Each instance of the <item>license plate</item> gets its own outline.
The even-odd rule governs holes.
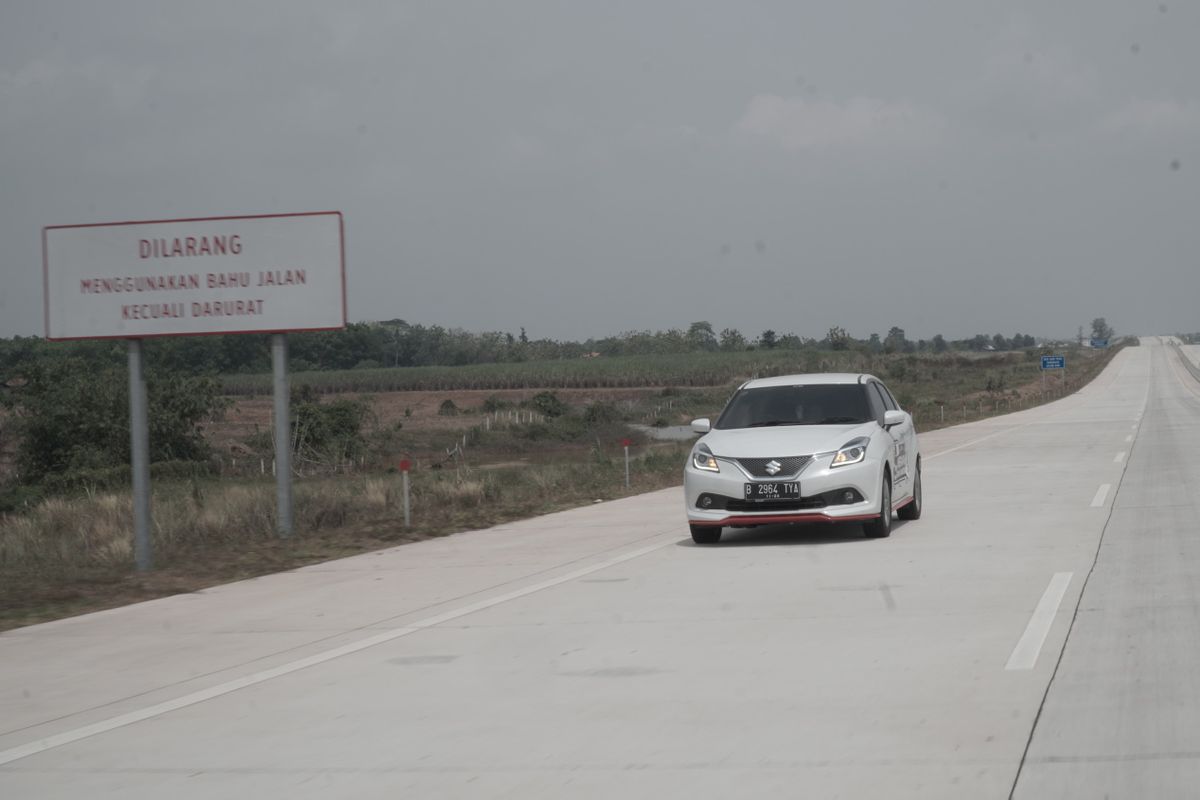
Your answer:
[[[757,483],[744,483],[744,497],[746,501],[755,502],[767,502],[801,498],[800,482],[757,482]]]

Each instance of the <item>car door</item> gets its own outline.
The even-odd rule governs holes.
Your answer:
[[[902,486],[902,490],[897,493],[903,496],[908,496],[912,491],[911,477],[916,468],[917,453],[915,428],[911,416],[905,412],[905,421],[901,424],[892,429],[896,452],[896,467],[897,473],[903,472],[903,484],[897,478],[897,484]],[[903,411],[885,385],[880,382],[876,384],[886,409],[891,410],[899,410]]]
[[[894,430],[884,427],[885,413],[887,409],[883,398],[883,394],[875,381],[868,381],[864,386],[871,412],[890,440],[888,449],[887,458],[893,480],[893,498],[899,496],[903,488],[903,483],[900,474],[904,468],[897,465],[897,459],[896,436]]]
[[[893,494],[896,499],[907,497],[911,493],[910,474],[909,476],[908,442],[903,429],[912,423],[907,421],[887,429],[888,434],[892,440],[892,458]],[[876,381],[872,381],[869,388],[877,397],[880,404],[885,410],[898,410],[894,400],[882,384]]]

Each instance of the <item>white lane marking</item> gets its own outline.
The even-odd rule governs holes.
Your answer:
[[[1107,497],[1108,493],[1111,489],[1111,485],[1107,483],[1100,486],[1091,502],[1090,506],[1094,508],[1103,506]]]
[[[1014,648],[1005,667],[1006,670],[1028,670],[1034,667],[1067,588],[1073,576],[1073,572],[1060,572],[1054,574],[1036,607],[1023,634]]]
[[[1133,436],[1132,434],[1125,436],[1125,442],[1132,442],[1133,440]]]
[[[551,588],[666,547],[678,538],[673,535],[669,541],[641,548],[539,583],[442,613],[335,648],[235,679],[170,700],[155,704],[72,730],[29,742],[0,752],[0,766],[58,747],[200,703],[397,639],[446,622]]]
[[[1122,451],[1117,453],[1113,460],[1114,460],[1114,463],[1120,463],[1124,459],[1126,454],[1125,451]]]

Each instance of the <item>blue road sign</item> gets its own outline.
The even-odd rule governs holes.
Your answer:
[[[1107,348],[1109,345],[1109,338],[1090,338],[1090,346],[1093,348]]]
[[[1043,355],[1041,358],[1041,370],[1058,369],[1065,369],[1065,357],[1060,355],[1054,356]]]

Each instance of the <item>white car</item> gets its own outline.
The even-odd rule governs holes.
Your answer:
[[[921,455],[911,415],[901,410],[885,384],[867,374],[804,374],[752,380],[740,386],[714,424],[707,419],[694,420],[691,429],[704,435],[695,443],[684,472],[686,511],[693,540],[700,545],[719,542],[723,528],[806,522],[860,522],[868,538],[890,536],[893,511],[902,519],[917,520],[922,512]]]

